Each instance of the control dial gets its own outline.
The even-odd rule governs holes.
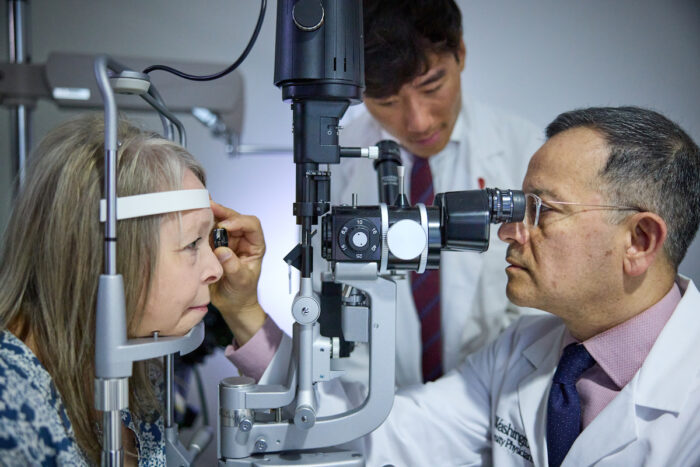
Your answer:
[[[368,258],[376,253],[379,248],[380,240],[380,236],[378,228],[370,220],[363,218],[354,218],[344,224],[338,233],[338,245],[345,255],[351,258],[360,260]]]

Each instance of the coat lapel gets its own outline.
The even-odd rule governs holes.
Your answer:
[[[700,332],[700,317],[697,312],[698,292],[695,287],[690,287],[687,281],[679,279],[679,284],[684,292],[683,298],[660,334],[641,368],[635,376],[581,434],[574,443],[566,459],[575,460],[576,465],[586,466],[594,464],[616,452],[618,452],[640,437],[636,406],[641,406],[677,414],[681,411],[695,380],[700,357],[696,349],[697,336]]]
[[[486,187],[495,188],[518,188],[523,180],[515,180],[516,186],[495,186],[497,181],[503,182],[504,176],[512,171],[509,167],[505,167],[505,156],[507,152],[504,138],[498,132],[502,123],[492,118],[491,112],[480,111],[480,118],[475,118],[475,110],[480,104],[465,97],[462,116],[464,121],[462,144],[460,148],[460,156],[469,162],[469,189],[479,189],[478,180],[483,179]]]
[[[520,412],[527,437],[530,443],[530,449],[535,465],[546,465],[546,422],[545,424],[547,398],[552,377],[558,361],[562,338],[564,333],[564,326],[557,326],[523,351],[523,355],[534,367],[532,373],[522,379],[518,386],[518,396]]]
[[[636,378],[632,380],[581,433],[572,446],[565,460],[573,461],[578,466],[587,466],[592,465],[613,453],[620,450],[637,439],[636,415],[634,395]]]

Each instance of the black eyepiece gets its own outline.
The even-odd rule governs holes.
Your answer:
[[[497,188],[486,188],[485,190],[489,197],[489,205],[491,213],[490,220],[491,223],[502,223],[519,222],[523,220],[526,206],[524,192],[517,190],[501,190]]]
[[[228,246],[228,237],[226,229],[221,228],[217,228],[212,231],[214,247],[215,249],[222,246]]]

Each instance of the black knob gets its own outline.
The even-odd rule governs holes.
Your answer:
[[[321,27],[323,23],[325,14],[322,4],[319,0],[299,0],[294,6],[292,12],[292,17],[295,24],[300,30],[307,31],[313,31]]]

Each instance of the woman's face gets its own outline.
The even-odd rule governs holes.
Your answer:
[[[222,274],[222,267],[210,247],[209,236],[214,224],[214,217],[210,207],[180,212],[180,216],[169,216],[162,222],[160,230],[160,243],[153,283],[147,299],[143,317],[136,330],[136,335],[141,337],[150,335],[157,330],[161,336],[184,335],[205,316],[210,299],[209,284],[218,281]],[[189,169],[184,176],[182,189],[204,189],[203,185]]]

